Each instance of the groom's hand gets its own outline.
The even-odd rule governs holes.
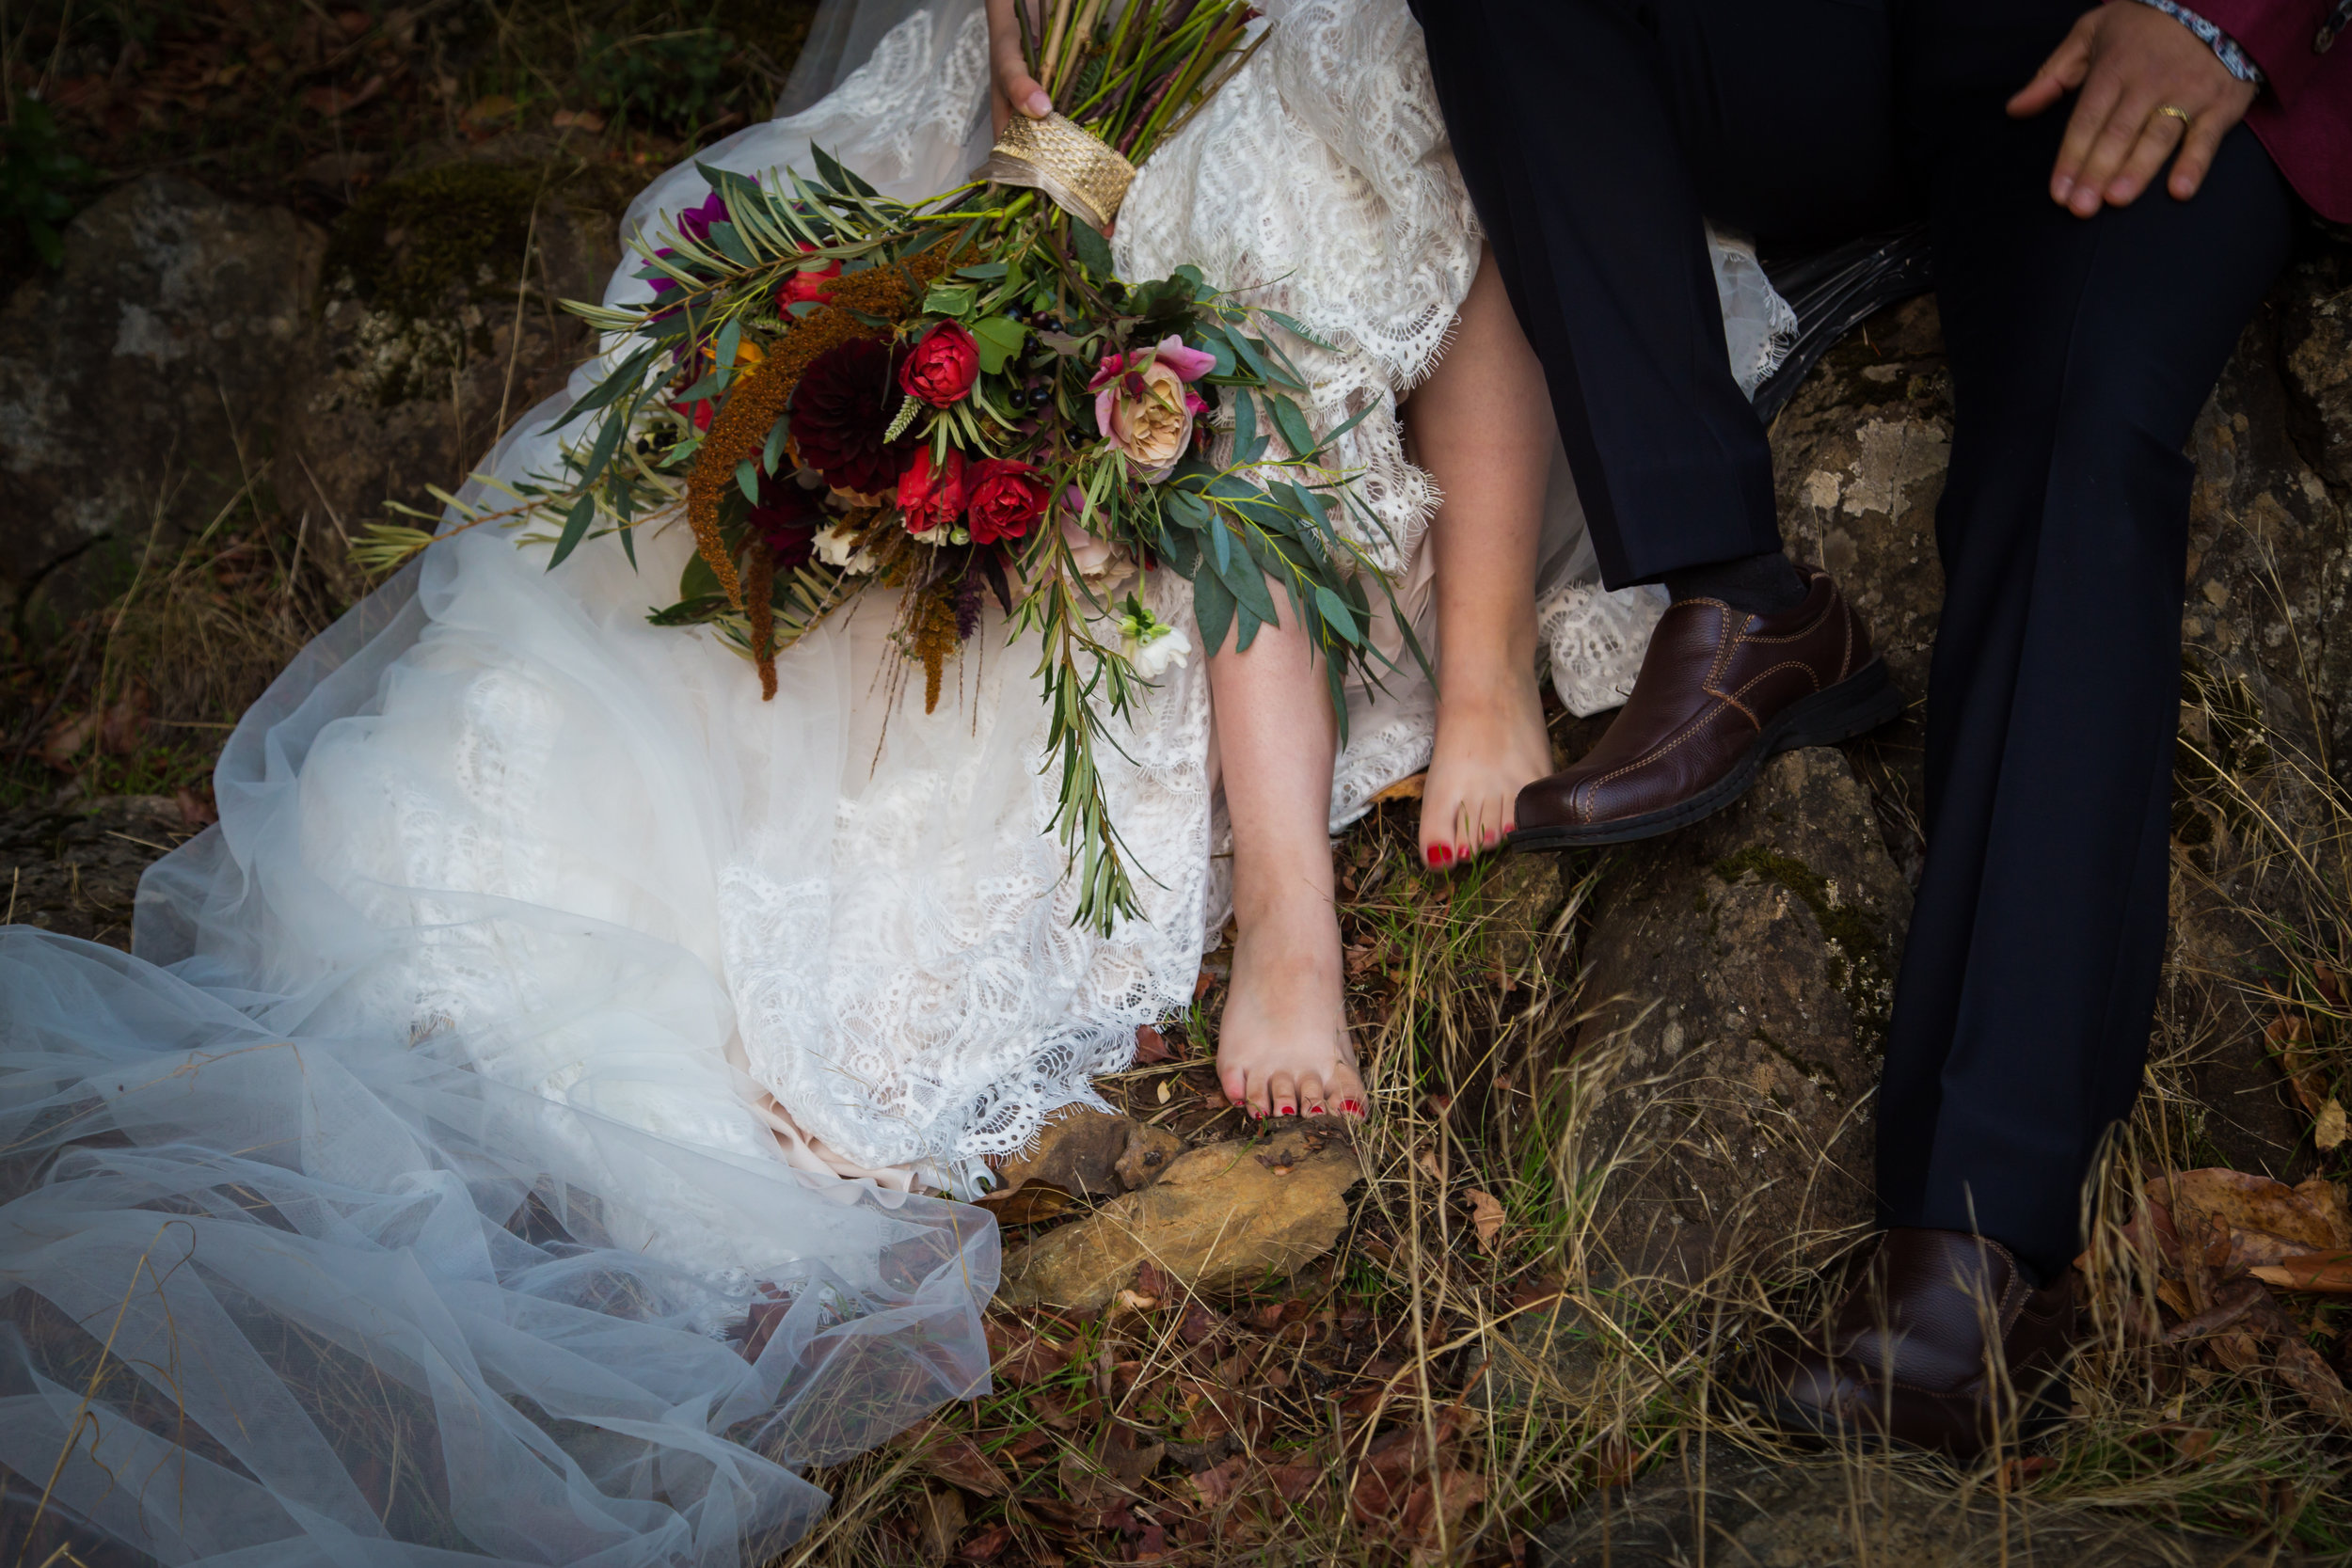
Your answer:
[[[1021,36],[1012,7],[1026,0],[987,0],[993,81],[991,103],[993,131],[1000,135],[1015,109],[1032,119],[1041,119],[1052,112],[1052,103],[1044,87],[1031,77],[1022,53]],[[1031,12],[1033,27],[1040,24],[1035,8]]]
[[[2090,217],[2105,205],[2124,206],[2137,199],[2170,158],[2173,168],[2167,185],[2172,197],[2185,201],[2199,189],[2224,135],[2246,114],[2259,88],[2233,76],[2207,44],[2169,15],[2132,0],[2111,0],[2082,16],[2064,40],[2006,107],[2013,118],[2042,114],[2070,90],[2080,89],[2052,175],[2050,196],[2078,216]]]

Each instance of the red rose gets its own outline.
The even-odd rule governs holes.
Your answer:
[[[969,501],[969,531],[975,544],[989,544],[1022,538],[1042,515],[1048,502],[1048,486],[1041,473],[1031,465],[1011,459],[989,459],[975,466],[971,475]]]
[[[779,310],[801,302],[821,303],[829,297],[832,285],[842,274],[842,262],[835,258],[819,268],[812,269],[804,267],[789,276],[775,295]],[[816,248],[806,242],[801,242],[802,251],[811,251]]]
[[[919,448],[899,480],[898,501],[909,532],[923,534],[954,523],[965,508],[967,493],[965,460],[961,451],[950,448],[944,465],[934,464],[929,446]]]
[[[905,393],[935,407],[947,407],[969,393],[978,374],[978,355],[972,336],[960,325],[950,322],[936,326],[920,341],[901,366],[898,379]]]

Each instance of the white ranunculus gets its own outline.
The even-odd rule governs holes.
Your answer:
[[[853,575],[871,574],[878,564],[869,551],[857,546],[854,539],[841,524],[835,523],[818,532],[811,541],[817,557],[826,563]]]
[[[1147,637],[1139,641],[1129,658],[1140,678],[1155,680],[1168,669],[1183,664],[1194,650],[1186,633],[1180,627],[1160,622],[1152,627]]]

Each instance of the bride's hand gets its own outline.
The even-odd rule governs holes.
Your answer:
[[[1021,36],[1012,8],[1017,0],[987,0],[993,80],[991,105],[993,130],[1000,135],[1015,108],[1031,119],[1041,119],[1052,112],[1053,104],[1044,87],[1029,75],[1021,46]]]
[[[2166,13],[2129,1],[2099,5],[2082,16],[2032,79],[2007,105],[2011,117],[2027,118],[2044,112],[2070,89],[2081,88],[2052,173],[2051,197],[2078,216],[2090,217],[2104,205],[2125,206],[2137,198],[2170,158],[2169,193],[2184,201],[2196,194],[2226,133],[2244,116],[2259,90],[2230,73],[2209,45]]]

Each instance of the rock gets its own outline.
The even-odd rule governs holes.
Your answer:
[[[1741,802],[1689,831],[1629,857],[1597,893],[1585,993],[1599,1008],[1582,1029],[1581,1049],[1609,1052],[1585,1143],[1623,1160],[1602,1187],[1597,1221],[1620,1267],[1692,1277],[1733,1257],[1763,1263],[1814,1263],[1871,1215],[1870,1110],[1911,895],[1883,847],[1867,797],[1841,752],[1817,748],[1777,757]]]
[[[1146,1127],[1127,1117],[1081,1109],[1065,1113],[1042,1128],[1036,1148],[998,1167],[999,1193],[1009,1193],[1033,1181],[1044,1182],[1081,1198],[1108,1197],[1150,1184],[1162,1177],[1184,1148],[1182,1140],[1164,1130]]]
[[[128,950],[136,886],[148,865],[195,834],[182,805],[169,797],[110,797],[88,807],[30,808],[0,816],[0,924],[22,924]]]
[[[1213,1291],[1252,1284],[1268,1275],[1285,1275],[1331,1248],[1348,1217],[1344,1194],[1362,1179],[1361,1167],[1353,1147],[1336,1138],[1317,1149],[1295,1133],[1292,1142],[1261,1148],[1238,1142],[1209,1145],[1184,1152],[1150,1186],[1113,1200],[1088,1218],[1057,1227],[1007,1258],[999,1302],[1012,1307],[1051,1305],[1089,1311],[1106,1306],[1147,1259],[1186,1286]]]
[[[325,259],[319,305],[298,355],[299,377],[289,398],[285,455],[275,471],[278,500],[284,513],[346,535],[385,517],[388,499],[436,511],[424,486],[455,489],[511,422],[558,389],[591,344],[586,325],[559,309],[561,299],[598,300],[620,254],[614,217],[635,183],[569,159],[511,163],[477,156],[407,172],[372,187],[338,220]],[[534,143],[504,151],[552,151]]]
[[[62,268],[24,282],[0,312],[0,468],[8,475],[5,524],[0,526],[0,605],[12,606],[36,637],[103,599],[126,581],[158,524],[167,545],[209,523],[265,462],[325,246],[324,233],[286,211],[223,200],[181,177],[152,173],[110,192],[67,227]]]
[[[2017,1495],[1996,1501],[1986,1487],[1964,1489],[1929,1482],[1919,1471],[1883,1461],[1841,1464],[1835,1458],[1779,1465],[1725,1446],[1688,1453],[1685,1465],[1665,1464],[1629,1488],[1609,1490],[1545,1529],[1535,1542],[1535,1568],[1677,1568],[1701,1561],[1772,1568],[1861,1568],[1872,1564],[1901,1564],[1905,1568],[2177,1568],[2247,1561],[2246,1541],[2161,1529],[2109,1509]],[[2312,1560],[2285,1550],[2274,1559],[2284,1565]]]

